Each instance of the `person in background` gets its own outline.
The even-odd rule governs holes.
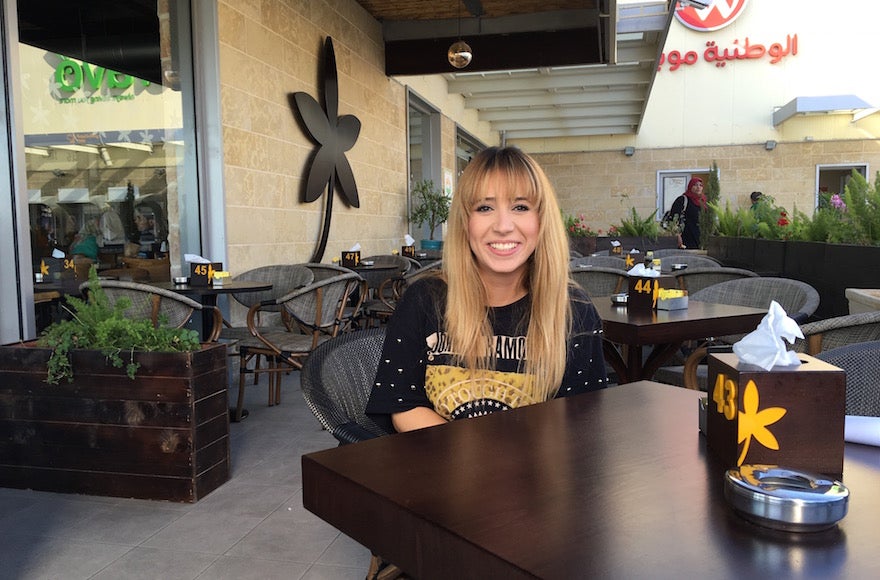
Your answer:
[[[682,249],[698,249],[700,245],[700,215],[703,208],[706,204],[706,198],[703,192],[704,187],[702,179],[695,177],[689,181],[686,191],[674,200],[669,213],[679,216],[679,222],[682,226],[682,230],[678,237],[678,246]]]
[[[761,200],[763,196],[763,193],[759,191],[753,191],[750,195],[751,206],[750,207],[751,211],[756,211]]]
[[[100,214],[96,215],[85,214],[83,218],[83,225],[75,237],[70,249],[70,254],[74,256],[80,255],[90,259],[94,262],[98,261],[99,248],[103,246],[103,237],[100,226]]]
[[[608,386],[601,337],[601,321],[584,291],[569,282],[568,242],[556,196],[544,172],[532,158],[516,148],[489,148],[478,154],[462,173],[457,193],[453,197],[440,274],[419,280],[407,289],[388,324],[383,350],[366,413],[387,430],[407,431],[594,390]]]

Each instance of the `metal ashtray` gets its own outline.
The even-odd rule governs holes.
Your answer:
[[[687,264],[681,263],[673,263],[671,267],[672,271],[678,271],[683,270],[687,268]]]
[[[173,283],[177,285],[181,285],[188,284],[189,280],[189,278],[184,276],[173,277]]]
[[[791,469],[775,465],[748,464],[726,471],[724,479],[724,496],[733,509],[747,520],[762,526],[784,531],[801,532],[821,531],[832,527],[846,515],[848,507],[849,490],[840,482],[819,474]]]
[[[627,305],[628,295],[627,293],[618,293],[616,294],[612,294],[611,297],[612,304],[617,305]]]

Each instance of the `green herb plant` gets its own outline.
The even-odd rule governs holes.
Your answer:
[[[646,217],[640,216],[635,208],[631,207],[629,216],[622,219],[619,225],[615,226],[617,230],[617,235],[624,236],[645,237],[654,240],[659,236],[661,230],[659,223],[655,217],[657,213],[656,208],[651,214]]]
[[[113,305],[100,285],[96,269],[92,267],[89,274],[88,299],[84,300],[73,296],[68,296],[66,309],[72,318],[53,323],[46,329],[38,340],[38,345],[52,349],[48,364],[47,384],[58,384],[63,380],[73,382],[73,372],[70,353],[76,349],[99,350],[112,366],[118,368],[125,366],[127,376],[133,380],[140,365],[134,361],[134,351],[171,352],[185,352],[198,350],[200,346],[199,334],[195,330],[171,328],[164,319],[155,328],[150,319],[133,319],[126,316],[125,312],[131,305],[131,299],[120,297]]]

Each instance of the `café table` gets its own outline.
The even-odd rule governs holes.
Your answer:
[[[831,577],[867,578],[880,576],[880,559],[877,555],[877,523],[880,518],[880,448],[846,444],[843,482],[850,489],[849,513],[837,526],[824,531],[798,534],[761,528],[732,512],[722,495],[725,468],[712,454],[698,430],[698,392],[647,381],[638,382],[408,433],[396,434],[302,456],[303,503],[306,509],[419,580],[458,578],[744,578]]]
[[[217,305],[217,299],[220,294],[241,293],[257,292],[271,290],[272,284],[266,282],[229,280],[223,283],[204,286],[195,286],[188,284],[178,284],[171,281],[155,282],[149,282],[150,285],[169,290],[191,297],[203,305],[212,307]],[[211,335],[212,321],[209,317],[202,317],[202,328],[201,333],[202,337]]]
[[[592,300],[603,324],[605,358],[617,374],[619,383],[623,383],[652,378],[657,369],[670,359],[685,341],[750,332],[755,329],[766,314],[767,310],[740,306],[691,301],[686,309],[674,310],[634,310],[624,305],[613,304],[609,297],[600,297]],[[646,345],[653,347],[647,358],[643,360],[643,349]],[[623,346],[623,355],[617,345]]]
[[[397,264],[366,264],[362,263],[357,266],[350,268],[364,279],[367,284],[367,295],[371,297],[376,293],[381,285],[385,280],[393,277],[401,273],[401,266]]]

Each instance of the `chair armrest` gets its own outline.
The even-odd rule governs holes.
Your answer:
[[[340,443],[340,445],[354,443],[379,437],[354,422],[348,422],[334,427],[331,433]]]
[[[710,353],[717,352],[732,352],[732,345],[705,345],[705,344],[695,349],[688,357],[685,362],[683,372],[683,379],[684,387],[693,390],[700,390],[697,373],[697,368]],[[708,388],[713,387],[709,384]]]
[[[204,309],[202,315],[204,316],[209,313],[205,310],[209,310],[213,318],[213,323],[211,333],[206,339],[207,342],[216,342],[218,339],[225,323],[228,325],[222,315],[222,313],[216,305],[210,308],[211,309]]]

